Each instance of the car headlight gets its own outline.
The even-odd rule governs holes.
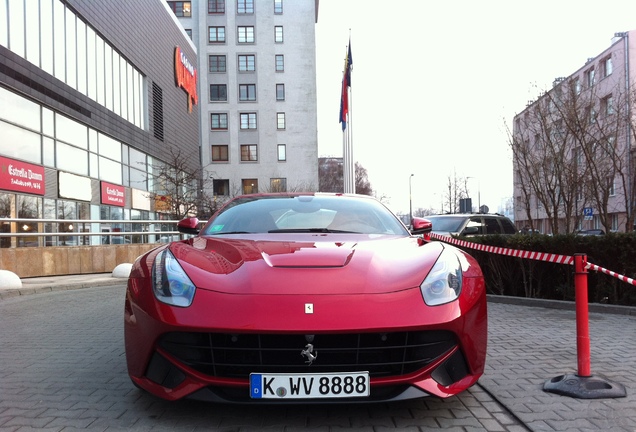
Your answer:
[[[460,262],[456,254],[452,251],[444,248],[430,272],[420,286],[424,299],[425,303],[430,306],[445,304],[457,299],[461,291],[462,283],[462,270]]]
[[[195,292],[196,288],[187,275],[174,256],[168,249],[164,249],[155,258],[152,271],[152,286],[155,297],[161,302],[175,306],[183,307],[187,307],[191,305]]]

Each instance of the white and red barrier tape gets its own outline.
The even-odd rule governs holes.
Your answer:
[[[492,253],[515,257],[536,260],[568,265],[574,265],[574,256],[569,256],[532,251],[518,250],[479,244],[462,240],[448,236],[431,233],[427,236],[431,238],[453,244],[455,245]],[[600,272],[609,275],[629,284],[636,286],[636,280],[601,267],[597,265],[586,263],[584,268]]]

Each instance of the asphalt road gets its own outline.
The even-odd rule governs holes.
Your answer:
[[[239,406],[188,401],[167,402],[145,393],[132,385],[126,371],[123,338],[124,283],[116,285],[52,292],[10,298],[0,301],[0,431],[70,431],[74,430],[205,431],[338,431],[347,430],[380,432],[388,430],[419,431],[442,429],[449,431],[524,431],[531,430],[499,403],[479,384],[458,396],[443,400],[430,398],[404,402],[364,405]]]

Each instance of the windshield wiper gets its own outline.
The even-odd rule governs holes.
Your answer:
[[[243,231],[229,231],[227,232],[216,232],[210,233],[210,235],[214,235],[231,234],[257,234],[253,232]]]
[[[349,231],[332,229],[324,228],[289,228],[285,229],[279,229],[269,230],[268,233],[359,233],[354,231]]]

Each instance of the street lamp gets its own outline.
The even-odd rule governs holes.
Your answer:
[[[467,179],[476,179],[478,182],[478,213],[481,213],[480,194],[480,182],[479,178],[473,177],[468,176]]]
[[[411,182],[412,178],[414,175],[415,174],[411,174],[409,178],[409,224],[413,223],[412,222],[413,217],[412,212],[412,195],[411,190],[412,192]]]

